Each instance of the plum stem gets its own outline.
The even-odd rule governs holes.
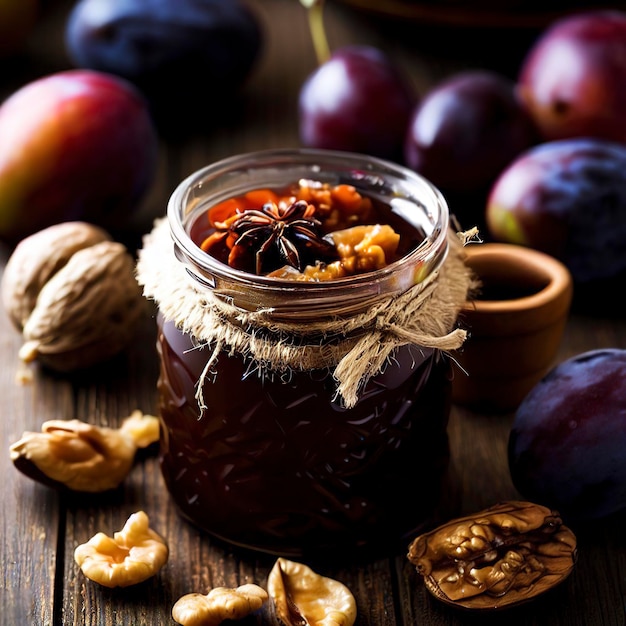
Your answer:
[[[331,54],[324,26],[323,16],[324,0],[300,0],[301,3],[307,10],[309,26],[313,44],[318,64],[321,65],[330,59]]]

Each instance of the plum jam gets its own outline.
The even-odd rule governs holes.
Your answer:
[[[394,364],[369,382],[356,406],[346,410],[335,399],[334,379],[327,371],[294,372],[289,380],[258,378],[240,356],[220,355],[215,379],[205,387],[206,414],[201,418],[194,398],[195,386],[207,361],[202,350],[194,350],[194,342],[168,321],[159,328],[159,351],[162,361],[159,384],[161,417],[163,421],[162,468],[167,486],[182,513],[195,524],[229,542],[266,551],[292,555],[363,546],[390,545],[409,536],[431,516],[439,498],[448,456],[447,424],[449,375],[446,360],[412,346],[399,349]]]
[[[170,199],[167,222],[154,229],[167,230],[140,254],[139,275],[147,293],[158,302],[159,406],[162,423],[160,458],[165,484],[182,515],[200,528],[233,545],[286,556],[335,554],[339,551],[405,549],[409,539],[431,521],[442,496],[448,462],[447,424],[451,397],[450,362],[436,342],[419,344],[406,338],[413,330],[413,317],[433,321],[418,299],[437,296],[439,273],[444,274],[450,257],[447,206],[438,191],[421,177],[398,166],[364,156],[313,150],[279,150],[237,156],[202,169],[181,183]],[[241,199],[262,189],[283,197],[295,182],[304,180],[334,188],[346,185],[368,201],[368,217],[340,219],[334,228],[390,225],[398,235],[386,262],[374,268],[366,264],[361,272],[318,242],[328,256],[316,265],[324,277],[309,273],[313,264],[304,260],[318,236],[328,241],[329,222],[321,221],[321,233],[312,234],[304,206],[291,209],[287,220],[294,246],[275,239],[286,236],[287,225],[273,226],[278,214],[262,215],[257,204],[242,223]],[[226,223],[236,222],[248,234],[237,245]],[[239,214],[225,207],[234,199],[240,202]],[[272,239],[263,249],[270,257],[259,258],[255,250]],[[457,309],[445,312],[452,327]],[[267,258],[277,260],[277,267],[264,267]],[[346,265],[324,275],[336,263]]]

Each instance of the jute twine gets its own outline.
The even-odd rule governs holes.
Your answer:
[[[263,374],[281,375],[293,370],[330,369],[337,383],[337,393],[347,408],[356,405],[360,390],[370,378],[380,373],[391,359],[396,348],[409,344],[444,351],[459,349],[465,340],[467,331],[455,326],[459,311],[473,287],[472,275],[464,263],[462,249],[467,236],[449,231],[449,252],[443,265],[423,281],[401,294],[383,300],[357,315],[302,322],[281,322],[272,317],[272,309],[261,309],[253,312],[241,310],[213,290],[202,286],[191,278],[182,264],[176,259],[167,221],[159,218],[151,232],[144,239],[137,261],[137,277],[146,297],[155,301],[164,319],[173,322],[185,333],[191,334],[199,343],[209,349],[207,363],[198,383],[196,397],[201,408],[205,408],[202,393],[204,379],[213,372],[220,353],[239,354],[251,360],[251,369]]]

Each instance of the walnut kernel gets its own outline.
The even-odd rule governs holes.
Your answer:
[[[434,596],[448,604],[469,609],[495,609],[512,606],[529,600],[562,582],[570,573],[576,561],[576,538],[570,529],[563,525],[558,514],[543,506],[528,502],[512,501],[498,504],[475,514],[456,519],[416,538],[409,547],[408,558],[423,578],[427,588]]]
[[[325,281],[377,270],[386,266],[396,253],[400,237],[389,225],[359,225],[329,233],[328,237],[331,238],[337,249],[339,260],[323,264],[309,265],[301,273],[287,265],[271,273],[269,276],[302,281]]]
[[[299,626],[303,624],[310,626],[352,626],[356,619],[357,610],[354,597],[348,588],[338,581],[319,575],[306,565],[288,560],[284,558],[278,558],[268,577],[268,591],[274,602],[278,617],[288,626]]]
[[[10,457],[17,469],[34,479],[54,487],[63,487],[71,490],[85,492],[99,492],[116,488],[124,479],[132,467],[137,449],[146,447],[159,440],[159,419],[135,410],[122,424],[119,429],[91,425],[79,420],[51,420],[43,423],[41,432],[25,432],[20,440],[10,446]]]
[[[75,561],[85,576],[91,580],[106,587],[125,587],[140,583],[155,575],[166,564],[169,554],[168,546],[164,539],[149,527],[149,519],[145,512],[139,511],[130,516],[121,531],[115,532],[113,539],[100,531],[86,543],[78,546],[74,553]]]
[[[238,620],[261,608],[268,598],[267,591],[254,584],[245,584],[234,589],[223,587],[214,588],[206,595],[195,593],[185,595],[176,602],[172,610],[172,616],[175,621],[183,626],[216,626],[225,620]]]

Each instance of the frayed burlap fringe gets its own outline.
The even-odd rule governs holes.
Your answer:
[[[361,387],[373,376],[381,372],[399,346],[410,344],[446,351],[458,349],[467,337],[462,328],[454,328],[458,314],[473,286],[472,275],[463,261],[462,249],[467,237],[450,232],[448,256],[439,270],[403,294],[385,299],[359,315],[302,323],[274,321],[270,308],[252,312],[244,311],[232,305],[229,300],[195,282],[176,258],[166,219],[160,219],[145,238],[138,257],[137,276],[146,297],[155,300],[165,320],[174,321],[180,329],[211,349],[202,377],[198,382],[197,399],[203,408],[202,388],[204,380],[212,371],[220,352],[236,353],[252,359],[252,369],[281,374],[294,370],[333,368],[339,395],[347,407],[355,406]]]

